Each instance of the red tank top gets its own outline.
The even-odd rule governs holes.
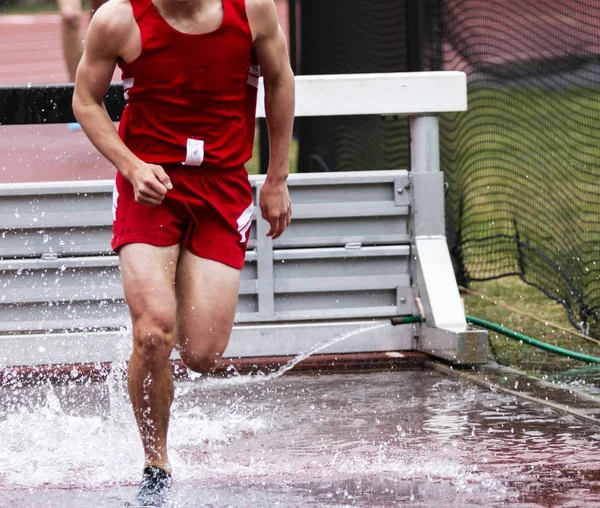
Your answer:
[[[223,20],[219,28],[206,34],[192,35],[177,31],[163,18],[151,0],[130,0],[135,18],[140,30],[142,50],[140,56],[130,63],[119,60],[127,104],[124,109],[119,127],[119,134],[128,147],[142,160],[149,163],[182,163],[216,169],[229,169],[243,166],[252,156],[255,127],[255,113],[259,70],[253,50],[253,41],[245,7],[245,0],[223,0]]]

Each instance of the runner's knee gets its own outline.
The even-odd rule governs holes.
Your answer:
[[[193,371],[201,373],[210,373],[215,370],[221,357],[221,355],[214,352],[209,353],[204,351],[202,352],[187,351],[182,349],[180,353],[182,361],[183,361],[187,368]]]
[[[61,20],[63,27],[69,30],[75,31],[80,29],[81,10],[73,7],[66,7],[60,11]]]
[[[134,354],[137,354],[148,367],[161,365],[168,361],[174,346],[174,332],[175,324],[174,320],[166,316],[155,316],[152,318],[139,320],[134,324],[133,342]]]

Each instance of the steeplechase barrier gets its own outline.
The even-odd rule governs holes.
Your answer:
[[[439,161],[438,114],[467,109],[466,75],[460,72],[422,72],[296,77],[296,116],[377,115],[411,117],[411,169],[294,174],[288,179],[295,215],[286,233],[274,241],[266,235],[268,224],[256,213],[243,272],[235,326],[225,358],[251,358],[296,355],[341,334],[364,330],[321,351],[332,354],[419,351],[459,364],[478,364],[487,362],[487,333],[467,325],[445,237],[444,184]],[[118,258],[110,249],[113,181],[0,184],[0,366],[89,364],[126,360],[130,350],[129,319],[121,287]],[[72,122],[71,85],[57,86],[0,87],[0,122],[4,125]],[[113,84],[105,102],[112,118],[118,121],[123,104],[121,85]],[[421,313],[426,321],[397,327],[399,317]],[[264,176],[251,176],[256,207]],[[264,117],[262,79],[257,117]]]

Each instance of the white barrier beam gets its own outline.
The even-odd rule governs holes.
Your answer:
[[[351,74],[308,76],[296,76],[296,117],[359,115],[400,115],[431,114],[467,110],[467,82],[465,73],[456,71],[437,71],[431,72]],[[261,77],[257,109],[257,117],[264,118],[264,85]]]

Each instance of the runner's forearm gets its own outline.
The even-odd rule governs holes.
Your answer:
[[[91,104],[82,104],[75,100],[73,106],[74,113],[77,120],[92,143],[104,157],[108,160],[127,178],[130,171],[139,161],[137,157],[131,152],[123,142],[119,136],[112,121],[104,107],[95,103]]]
[[[293,130],[295,95],[295,85],[293,73],[289,72],[272,83],[265,82],[265,106],[270,148],[270,160],[267,178],[277,180],[285,180],[289,173],[289,155]]]

